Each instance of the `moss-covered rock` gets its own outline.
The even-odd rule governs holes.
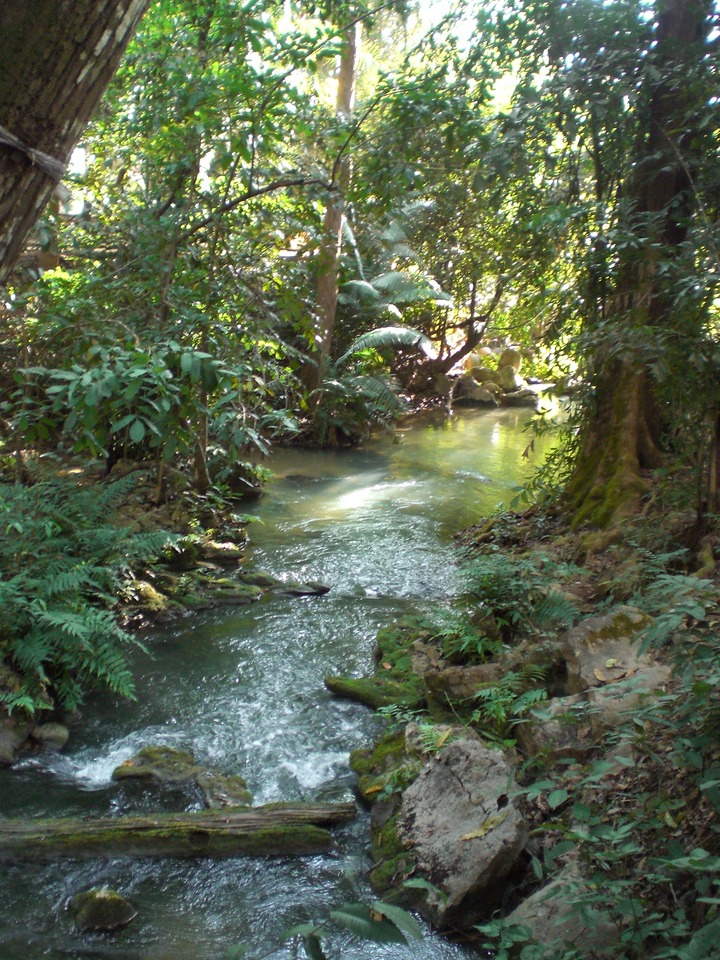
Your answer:
[[[248,806],[252,804],[253,798],[245,780],[239,776],[225,776],[210,770],[203,769],[196,775],[195,780],[203,795],[206,805],[210,809],[224,809],[229,807]]]
[[[69,903],[68,907],[78,931],[112,931],[127,925],[137,914],[137,910],[121,895],[116,891],[106,888],[94,888],[74,896]]]
[[[342,677],[326,677],[324,681],[326,688],[338,696],[361,703],[374,709],[395,704],[400,704],[407,707],[420,706],[424,701],[422,683],[419,678],[401,682],[375,674],[373,677],[358,678]]]
[[[126,760],[112,771],[112,779],[117,781],[131,778],[149,780],[161,783],[185,783],[193,781],[201,769],[190,752],[166,746],[147,746],[132,757]]]

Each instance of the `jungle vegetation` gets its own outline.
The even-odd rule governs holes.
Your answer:
[[[112,491],[71,490],[54,475],[69,464],[110,478],[118,460],[148,461],[156,472],[158,499],[167,495],[167,477],[185,476],[199,496],[227,497],[251,483],[273,443],[356,444],[374,425],[390,423],[414,403],[446,403],[447,384],[469,354],[491,340],[526,350],[539,374],[574,396],[562,444],[532,488],[537,496],[555,498],[571,528],[609,531],[639,514],[659,476],[689,508],[685,543],[693,551],[716,526],[720,494],[720,314],[719,13],[715,0],[456,0],[441,9],[399,0],[375,4],[345,0],[119,0],[43,1],[6,0],[0,12],[0,431],[1,499],[0,651],[25,682],[2,696],[7,707],[44,710],[48,691],[74,707],[88,684],[131,692],[120,648],[130,639],[96,603],[119,589],[132,552],[141,557],[158,548],[156,534],[135,540],[101,526]]]

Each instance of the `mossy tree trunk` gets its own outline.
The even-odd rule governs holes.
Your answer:
[[[150,0],[4,0],[0,6],[0,103],[2,107],[0,134],[0,284],[5,282],[15,263],[27,235],[50,198],[70,154],[112,76]]]
[[[232,808],[224,810],[171,814],[156,814],[92,819],[6,820],[0,822],[0,860],[112,857],[145,857],[152,856],[225,858],[229,857],[307,855],[326,852],[332,848],[332,837],[324,827],[350,821],[356,816],[355,804],[288,803],[252,808]]]
[[[651,341],[653,331],[672,328],[681,307],[664,280],[685,243],[697,203],[691,172],[700,148],[695,125],[706,104],[708,92],[705,43],[711,19],[711,0],[657,0],[655,46],[647,58],[644,132],[626,186],[624,228],[634,238],[621,252],[609,298],[599,311],[598,332],[607,346],[592,359],[594,395],[583,426],[578,459],[564,494],[576,525],[609,526],[637,512],[648,485],[647,471],[660,465],[664,425],[649,369],[655,358],[648,356],[642,330]]]

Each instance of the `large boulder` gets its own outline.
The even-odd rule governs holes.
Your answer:
[[[167,746],[158,745],[145,747],[132,757],[122,762],[112,773],[112,780],[137,779],[152,781],[159,783],[184,783],[193,782],[201,769],[190,752]]]
[[[500,883],[515,867],[527,841],[526,823],[514,802],[508,798],[508,786],[513,773],[503,753],[471,740],[458,740],[451,743],[429,760],[415,781],[404,793],[396,825],[397,835],[414,862],[414,869],[436,887],[438,892],[428,892],[421,909],[436,926],[468,926],[489,913],[500,892]]]
[[[139,752],[116,767],[112,774],[112,779],[118,781],[136,779],[147,782],[166,785],[189,784],[198,788],[209,810],[251,805],[253,799],[246,782],[241,776],[233,775],[228,776],[198,764],[191,752],[163,745],[154,745],[143,748]]]

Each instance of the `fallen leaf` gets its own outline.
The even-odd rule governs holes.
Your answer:
[[[508,811],[506,810],[496,816],[488,818],[477,830],[461,837],[461,840],[466,841],[474,839],[479,839],[483,837],[506,819],[508,815]]]

